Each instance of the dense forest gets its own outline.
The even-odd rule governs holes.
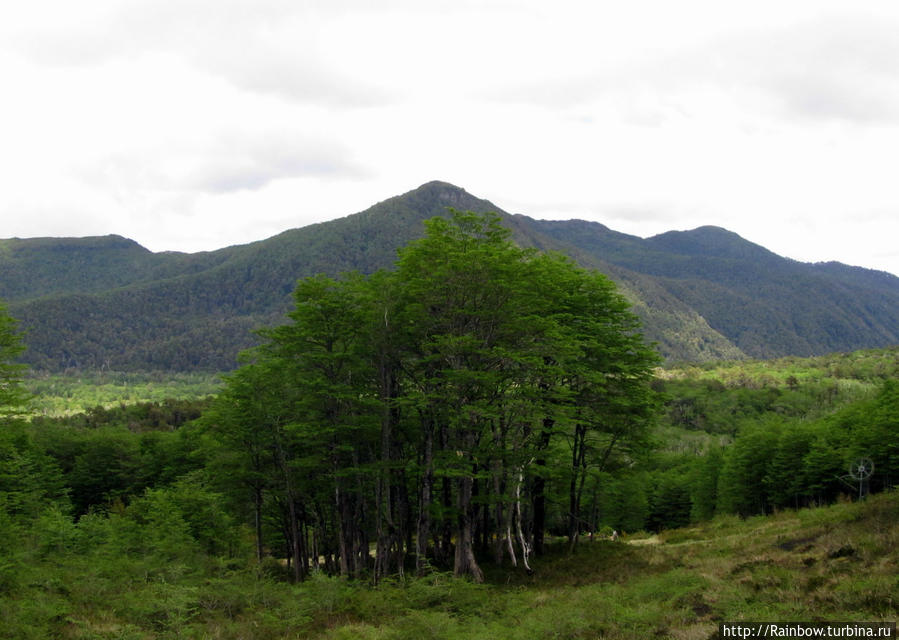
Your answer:
[[[8,638],[551,637],[630,636],[742,616],[801,615],[815,605],[830,619],[895,617],[896,568],[888,553],[895,545],[895,486],[899,467],[899,348],[818,357],[666,366],[644,344],[635,315],[611,281],[558,255],[520,249],[493,216],[458,212],[429,222],[427,235],[404,249],[392,271],[302,279],[284,325],[261,330],[260,346],[246,354],[243,366],[223,378],[84,371],[77,378],[28,372],[17,360],[25,345],[15,320],[0,307],[0,625]],[[716,540],[724,531],[758,560],[729,562]],[[862,484],[848,473],[856,460],[868,459],[874,471]],[[610,604],[604,615],[586,606],[575,587]],[[878,493],[865,505],[823,506]],[[647,546],[608,543],[612,531]],[[718,599],[707,598],[711,580],[721,590]],[[653,551],[659,541],[684,548]]]
[[[642,332],[667,361],[702,361],[750,357],[805,356],[887,346],[899,343],[899,278],[890,274],[833,263],[807,264],[786,259],[721,228],[707,227],[643,239],[580,220],[544,221],[509,213],[450,184],[435,181],[344,218],[287,231],[266,240],[196,254],[154,253],[122,237],[0,239],[0,294],[29,335],[24,360],[37,370],[59,372],[78,370],[217,372],[235,369],[239,350],[258,344],[252,329],[284,323],[298,279],[322,273],[334,277],[351,270],[366,274],[393,266],[398,249],[425,234],[424,220],[447,215],[447,208],[497,213],[519,246],[563,253],[583,267],[600,271],[614,281],[642,323]]]

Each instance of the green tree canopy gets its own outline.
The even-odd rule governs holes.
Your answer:
[[[326,566],[347,575],[403,573],[405,557],[415,557],[418,572],[435,563],[480,581],[483,577],[476,555],[486,552],[529,568],[527,557],[547,526],[545,492],[567,493],[567,510],[557,522],[574,544],[581,529],[581,498],[586,478],[627,465],[644,442],[656,405],[648,384],[657,356],[642,341],[635,316],[609,279],[559,256],[516,247],[496,216],[451,211],[450,217],[428,220],[426,236],[401,250],[395,271],[337,279],[318,276],[299,282],[289,324],[261,332],[267,342],[255,352],[256,361],[231,377],[212,425],[225,441],[242,446],[243,464],[229,457],[231,467],[269,475],[266,480],[253,475],[257,522],[263,503],[278,511],[296,578],[323,558]],[[370,540],[377,549],[373,567],[369,562]],[[248,439],[247,428],[261,435],[263,442]],[[262,452],[270,461],[249,458]]]

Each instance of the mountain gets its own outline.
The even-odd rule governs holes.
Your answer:
[[[127,369],[225,370],[234,367],[238,351],[254,343],[253,329],[279,322],[291,303],[290,295],[298,278],[318,273],[335,275],[351,269],[367,273],[394,263],[397,249],[424,233],[423,220],[445,213],[447,208],[499,213],[519,244],[568,254],[583,265],[604,272],[618,284],[644,322],[644,332],[668,359],[698,360],[816,354],[899,344],[899,279],[889,274],[835,263],[806,264],[784,258],[717,226],[663,234],[646,239],[619,233],[595,222],[536,220],[524,215],[513,215],[450,184],[433,181],[403,195],[385,200],[362,212],[333,221],[290,230],[266,240],[205,253],[154,253],[122,237],[0,240],[0,295],[28,332],[26,360],[36,368],[56,370],[72,367]]]
[[[644,240],[611,232],[603,226],[589,223],[534,221],[545,233],[594,255],[601,255],[618,266],[652,277],[657,284],[702,316],[712,326],[747,355],[760,358],[787,355],[816,355],[829,352],[899,344],[899,278],[887,273],[832,263],[810,264],[783,258],[726,230],[715,227],[701,227],[692,231],[664,233]]]

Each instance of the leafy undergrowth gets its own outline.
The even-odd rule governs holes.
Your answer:
[[[573,556],[560,545],[533,563],[536,573],[486,566],[487,583],[479,585],[438,573],[422,578],[382,583],[377,587],[317,575],[299,586],[280,581],[278,563],[247,567],[233,561],[215,561],[158,546],[152,555],[126,556],[111,543],[83,545],[62,519],[47,527],[28,550],[5,556],[0,563],[0,628],[2,638],[134,639],[183,638],[234,640],[256,638],[384,639],[425,639],[658,638],[715,638],[719,621],[864,621],[895,620],[899,611],[899,492],[892,491],[864,501],[743,520],[727,516],[697,526],[661,533],[656,544],[633,545],[626,542],[584,542]]]

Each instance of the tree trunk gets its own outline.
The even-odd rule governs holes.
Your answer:
[[[347,544],[347,533],[345,525],[345,517],[343,505],[343,500],[339,485],[339,481],[335,476],[334,483],[334,489],[335,511],[338,527],[338,548],[340,572],[342,576],[348,576],[350,573],[350,551]]]
[[[509,536],[509,529],[508,522],[504,517],[504,507],[505,501],[503,497],[502,483],[500,476],[499,464],[495,461],[493,476],[495,503],[495,520],[498,531],[494,544],[494,560],[497,565],[501,565],[503,557],[503,531],[507,540]],[[517,565],[514,553],[510,546],[510,555],[513,566]]]
[[[446,515],[452,512],[453,506],[451,480],[447,475],[443,475],[441,480],[442,486],[442,525],[441,538],[439,546],[439,558],[442,565],[447,566],[450,561],[450,552],[452,548],[453,526],[452,520]],[[444,452],[448,451],[449,441],[448,430],[446,424],[441,424],[440,431],[440,450]]]
[[[448,565],[450,561],[450,553],[453,547],[452,541],[453,535],[453,524],[451,518],[445,515],[451,513],[453,507],[452,496],[452,490],[450,478],[444,476],[442,479],[442,498],[443,502],[442,517],[442,527],[440,543],[440,562],[444,565]]]
[[[477,562],[474,554],[473,525],[473,517],[471,501],[473,480],[471,476],[466,476],[458,479],[458,491],[457,504],[458,512],[457,530],[454,566],[454,575],[458,577],[468,575],[477,583],[483,582],[484,576]]]
[[[285,485],[286,497],[288,504],[288,510],[292,556],[294,560],[293,567],[293,577],[296,582],[302,581],[305,577],[305,567],[301,560],[299,536],[299,521],[296,506],[297,500],[294,492],[290,474],[287,464],[286,455],[279,439],[276,438],[275,442],[277,450],[277,459],[283,475]]]
[[[502,565],[503,555],[504,537],[507,542],[513,567],[517,565],[514,549],[509,542],[510,528],[505,516],[504,511],[510,512],[512,508],[508,508],[505,493],[507,482],[507,473],[502,454],[506,447],[506,422],[502,417],[497,425],[494,423],[493,434],[494,455],[491,464],[493,487],[494,513],[496,533],[493,548],[494,560],[497,565]],[[511,513],[507,516],[511,519]],[[485,514],[487,509],[485,504]]]
[[[401,469],[396,473],[398,484],[393,493],[397,506],[397,511],[394,517],[398,525],[398,529],[396,533],[397,572],[400,577],[404,577],[406,556],[411,552],[413,545],[413,535],[412,512],[410,506],[409,489],[405,471]]]
[[[537,455],[534,462],[536,472],[533,483],[532,507],[533,513],[533,550],[535,554],[542,556],[545,552],[545,538],[546,510],[545,487],[546,483],[544,475],[547,462],[545,458],[545,453],[549,446],[554,420],[548,417],[543,419],[543,425],[537,445]]]
[[[522,551],[522,561],[525,568],[530,575],[533,572],[529,564],[530,546],[524,534],[522,526],[521,498],[521,489],[524,479],[523,469],[519,471],[515,492],[515,501],[514,505],[516,529],[521,547]]]
[[[427,548],[431,528],[430,511],[432,496],[434,476],[433,471],[433,421],[428,418],[422,420],[424,433],[423,454],[422,464],[424,469],[424,477],[420,479],[419,500],[419,510],[417,528],[416,551],[416,571],[417,575],[423,575],[427,567]]]
[[[292,549],[292,556],[294,560],[293,568],[294,580],[298,582],[302,581],[305,576],[304,567],[301,559],[299,522],[297,515],[296,504],[292,493],[289,489],[288,494],[288,503],[290,523],[290,534]]]
[[[375,583],[389,571],[390,556],[396,534],[397,526],[393,519],[392,472],[391,468],[393,429],[398,419],[395,402],[398,392],[396,377],[386,354],[381,352],[379,362],[379,383],[382,409],[380,443],[380,457],[381,467],[378,474],[376,493],[376,552],[374,578]],[[385,328],[388,321],[385,314]]]
[[[570,551],[573,551],[576,545],[580,527],[579,487],[582,483],[581,477],[584,473],[583,466],[586,442],[586,427],[580,424],[576,424],[572,447],[572,462],[569,489],[569,518],[568,535]]]
[[[262,509],[263,497],[261,487],[257,486],[254,489],[254,519],[256,538],[256,553],[258,562],[262,562],[264,553],[262,521]]]

